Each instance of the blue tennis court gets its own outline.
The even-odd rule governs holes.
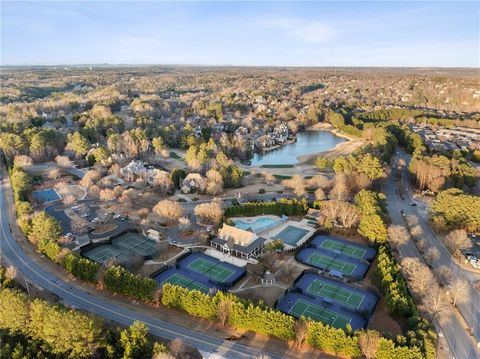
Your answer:
[[[47,203],[57,201],[61,199],[60,195],[58,193],[55,189],[50,188],[42,190],[36,191],[33,192],[33,195],[36,200],[37,201],[41,203]]]
[[[372,313],[378,301],[377,295],[365,289],[359,288],[331,279],[319,275],[314,273],[304,273],[296,280],[295,285],[303,293],[328,299],[339,304],[339,305],[359,313]]]
[[[192,253],[177,261],[177,267],[189,273],[196,278],[204,278],[209,281],[220,285],[221,286],[228,288],[232,286],[246,274],[245,268],[241,268],[229,263],[223,262],[216,258],[207,255],[203,253]]]
[[[294,256],[300,262],[325,271],[338,277],[350,277],[359,280],[363,279],[368,270],[369,265],[362,261],[336,253],[326,250],[309,247],[303,249]]]
[[[186,288],[190,290],[197,290],[205,294],[212,293],[220,288],[217,285],[204,279],[200,278],[193,278],[189,273],[179,269],[175,268],[170,268],[165,271],[158,274],[153,277],[159,287],[163,286],[163,284],[168,283],[180,286]]]
[[[349,324],[353,330],[362,329],[366,327],[366,321],[361,315],[344,309],[329,300],[325,300],[321,298],[308,295],[297,292],[287,292],[277,301],[277,308],[284,313],[289,314],[297,318],[303,317],[324,323],[336,328],[343,329]]]
[[[338,252],[345,256],[355,258],[359,260],[366,260],[370,262],[374,260],[376,253],[376,249],[372,248],[346,240],[341,239],[325,235],[318,235],[312,240],[311,245],[316,248],[320,249],[329,250],[333,252]]]

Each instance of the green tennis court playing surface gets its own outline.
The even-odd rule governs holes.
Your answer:
[[[229,277],[235,273],[233,269],[227,268],[223,266],[217,262],[210,261],[206,259],[202,258],[197,258],[192,262],[187,265],[188,268],[199,273],[204,275],[219,282],[225,282]]]
[[[147,238],[142,235],[132,233],[128,233],[113,240],[111,244],[117,245],[117,246],[128,250],[144,256],[153,255],[157,250],[157,243]]]
[[[106,244],[107,245],[101,245],[83,253],[84,256],[98,263],[103,263],[107,260],[114,257],[120,261],[127,261],[130,259],[125,254],[118,249],[110,245]]]
[[[308,317],[314,320],[322,322],[333,326],[338,328],[342,328],[351,322],[351,318],[347,316],[329,310],[325,308],[305,301],[297,298],[297,300],[290,310],[290,314],[300,318],[302,315],[307,318]]]
[[[174,273],[168,278],[163,282],[166,283],[170,283],[174,285],[178,285],[191,290],[196,290],[200,291],[204,293],[209,293],[209,288],[203,285],[198,283],[193,280],[186,277],[180,274],[176,273]]]
[[[339,259],[334,257],[327,256],[317,252],[313,252],[307,259],[306,262],[310,264],[318,266],[324,269],[332,270],[336,270],[341,272],[347,275],[351,275],[355,269],[356,265]]]
[[[359,258],[359,259],[363,258],[366,252],[366,249],[359,248],[348,244],[330,239],[326,239],[321,245],[320,247],[328,250],[337,251],[345,255],[352,257]]]
[[[306,290],[307,293],[324,297],[328,298],[346,305],[352,308],[357,309],[360,305],[364,298],[364,296],[355,292],[349,290],[335,285],[317,280],[313,280],[310,284]]]

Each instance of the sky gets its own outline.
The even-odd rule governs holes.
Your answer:
[[[341,66],[480,67],[480,1],[450,2],[446,1],[400,2],[391,1],[371,2],[360,1],[260,2],[216,2],[198,1],[192,2],[88,1],[30,2],[1,0],[1,65],[108,64],[161,64],[271,66]]]

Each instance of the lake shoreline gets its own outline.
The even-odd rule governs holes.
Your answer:
[[[313,153],[301,155],[297,157],[298,162],[297,165],[314,165],[316,159],[321,156],[330,159],[334,159],[340,156],[346,155],[351,153],[365,142],[363,139],[347,135],[343,133],[334,127],[330,124],[321,122],[311,126],[305,129],[305,131],[321,131],[333,133],[335,136],[343,138],[347,140],[347,141],[339,143],[334,147],[330,149],[325,151],[321,151]]]

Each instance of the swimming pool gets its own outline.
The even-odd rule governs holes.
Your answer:
[[[281,222],[281,220],[276,219],[268,217],[259,217],[252,221],[245,221],[237,219],[233,220],[235,224],[235,227],[245,230],[248,230],[257,233],[262,232],[268,229],[273,227]]]

